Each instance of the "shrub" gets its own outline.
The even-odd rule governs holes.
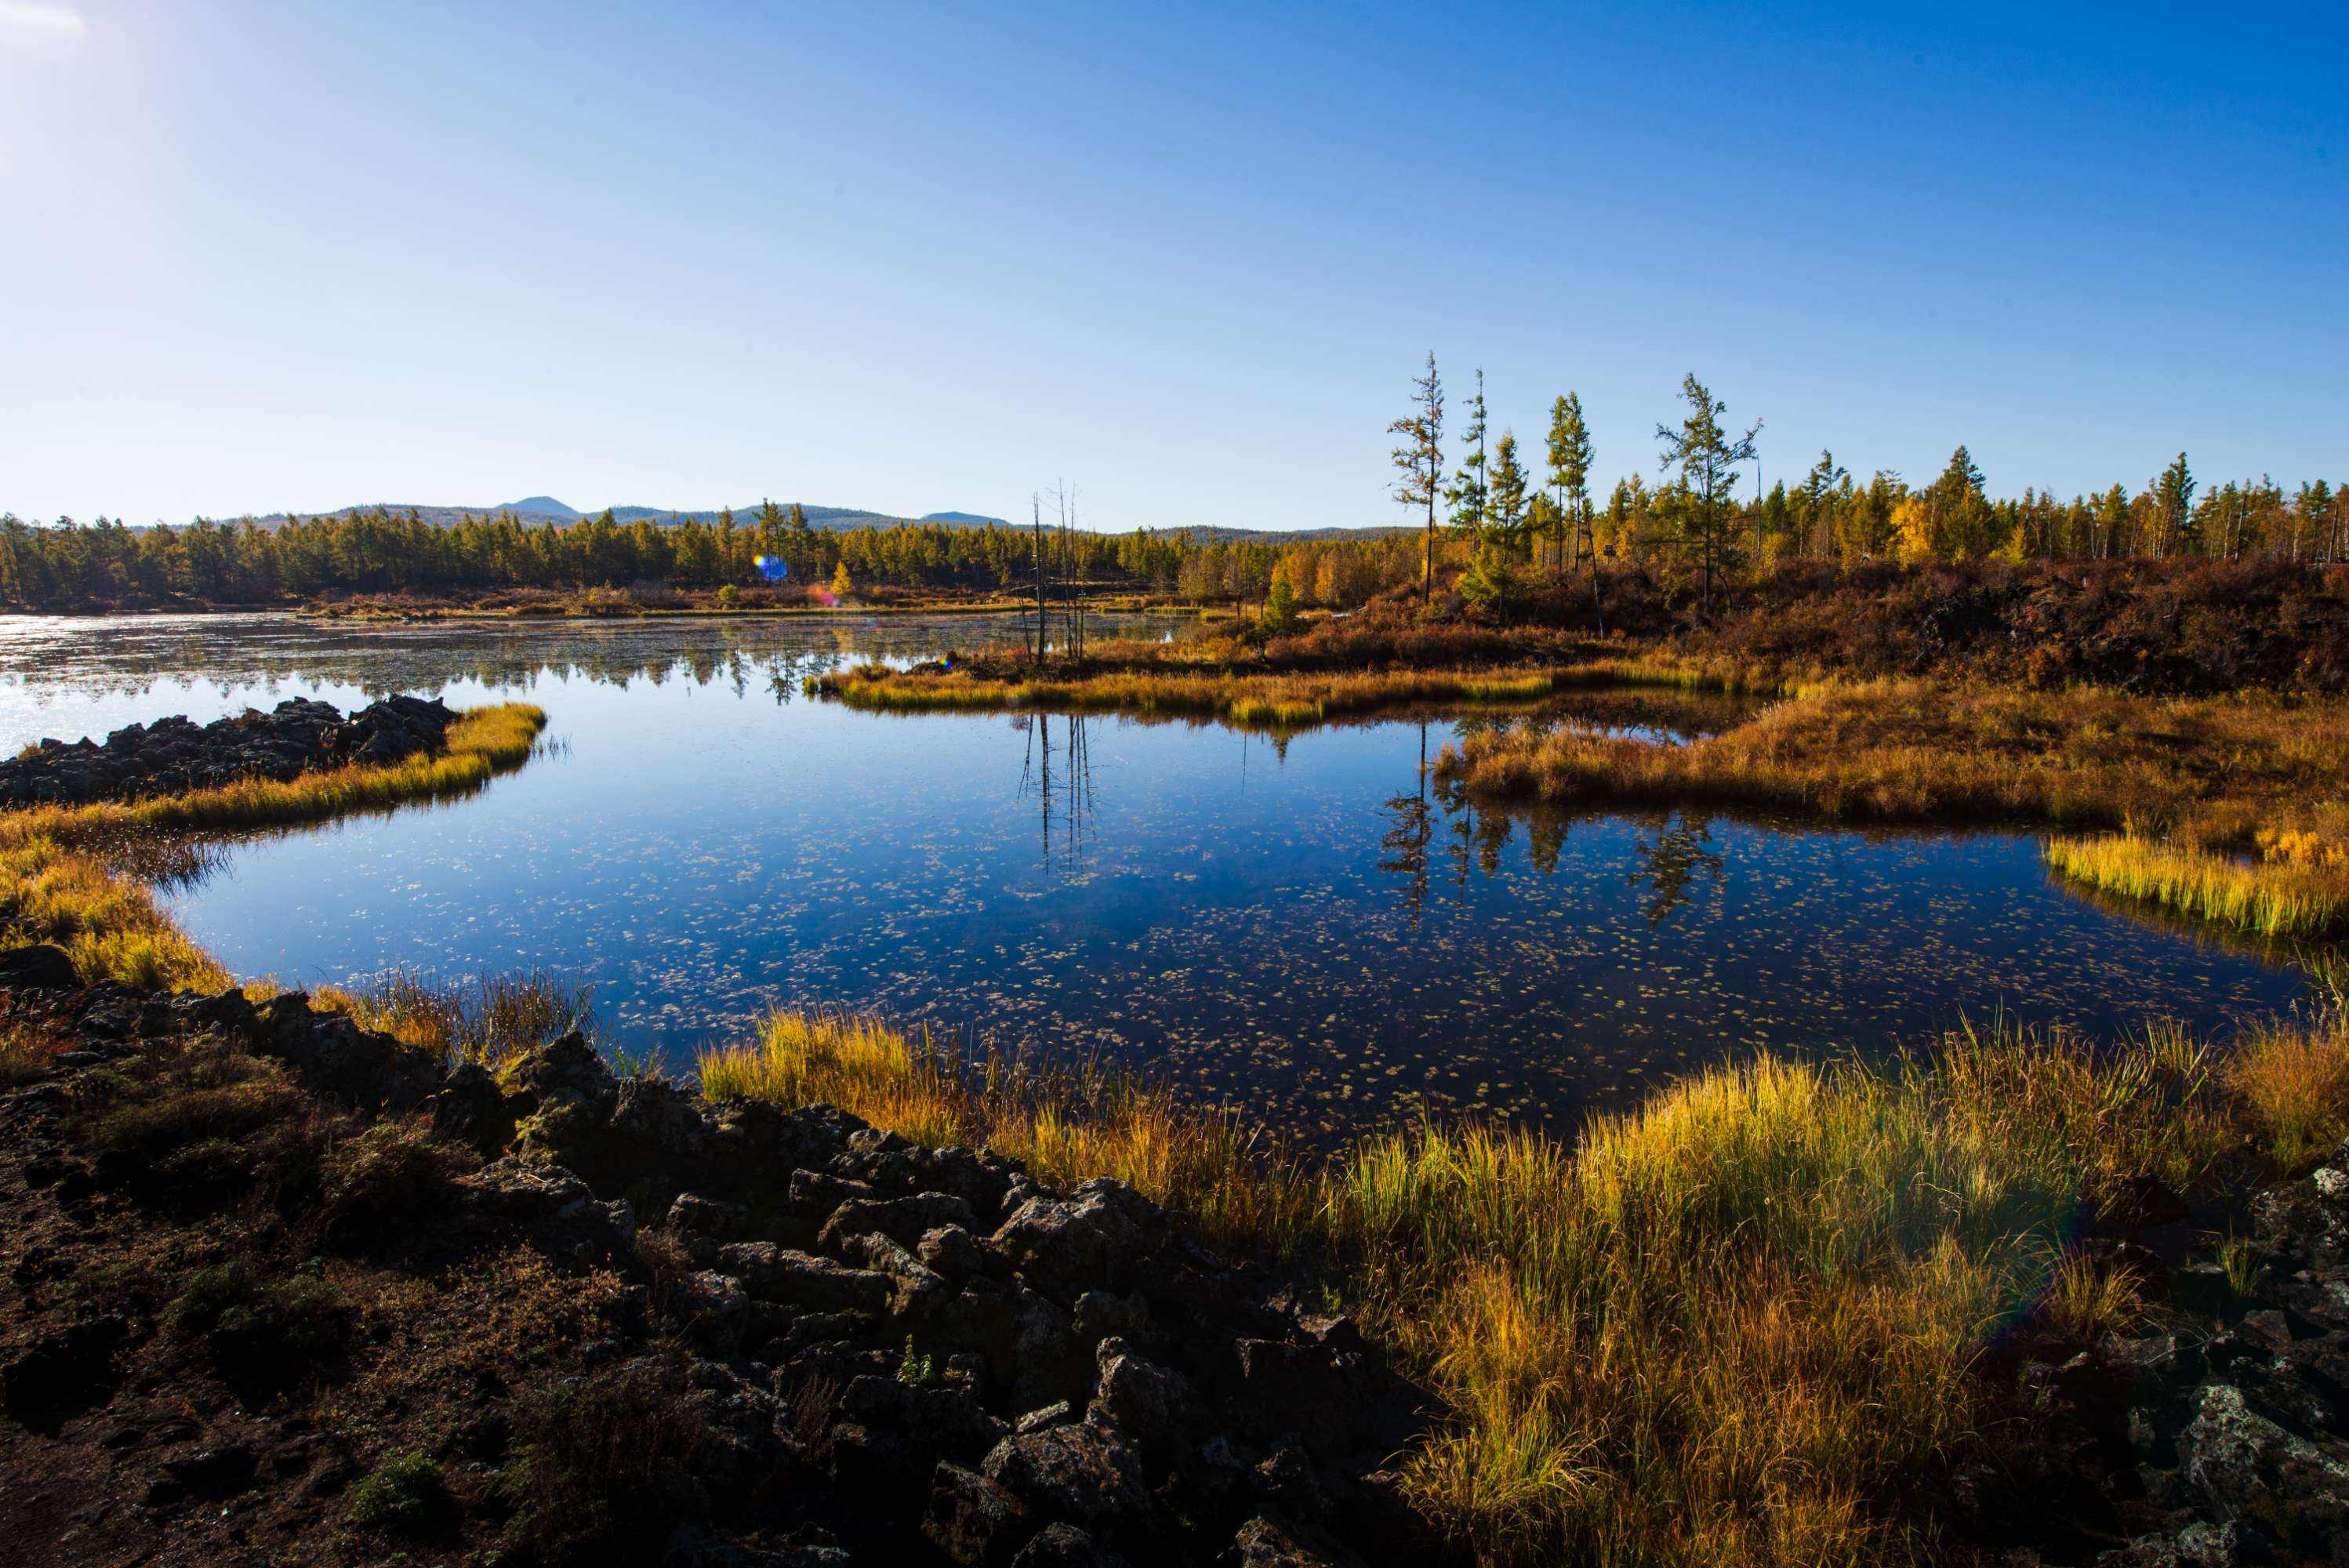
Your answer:
[[[322,1161],[320,1181],[322,1208],[330,1233],[366,1234],[388,1221],[429,1211],[447,1201],[451,1180],[471,1163],[462,1152],[433,1138],[429,1117],[382,1120],[329,1150]]]
[[[588,1377],[568,1379],[532,1391],[518,1401],[513,1453],[502,1488],[516,1511],[511,1528],[513,1539],[544,1563],[634,1561],[653,1553],[678,1520],[704,1502],[694,1465],[709,1439],[678,1361],[667,1357],[643,1359]]]
[[[216,1366],[231,1378],[274,1386],[292,1384],[340,1349],[347,1337],[349,1311],[339,1292],[314,1268],[265,1281],[251,1263],[237,1261],[200,1269],[165,1312],[166,1324],[177,1336],[202,1338]]]
[[[444,1526],[453,1512],[453,1501],[447,1489],[441,1466],[426,1456],[413,1452],[395,1453],[353,1488],[349,1514],[351,1522],[358,1529],[414,1536],[426,1534]]]

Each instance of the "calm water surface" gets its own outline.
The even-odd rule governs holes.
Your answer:
[[[616,1039],[681,1066],[776,1003],[873,1010],[978,1042],[1110,1057],[1163,1070],[1198,1093],[1322,1133],[1433,1108],[1476,1107],[1564,1122],[1672,1071],[1764,1047],[1881,1054],[1968,1016],[2012,1015],[2110,1034],[2164,1013],[2209,1027],[2294,1003],[2302,987],[2290,968],[2082,902],[2049,882],[2029,835],[1794,831],[1696,811],[1551,816],[1473,808],[1423,778],[1421,765],[1469,724],[1515,720],[1412,716],[1272,738],[1210,725],[1056,717],[869,715],[803,698],[802,678],[850,657],[914,658],[1014,634],[1012,623],[972,618],[451,625],[349,629],[263,616],[0,621],[0,745],[89,734],[179,711],[204,719],[299,694],[351,705],[396,689],[467,703],[522,696],[550,711],[550,750],[470,799],[231,844],[211,874],[166,896],[180,919],[233,970],[303,984],[356,980],[398,965],[451,975],[543,965],[591,977]],[[1551,712],[1547,718],[1671,736],[1736,717],[1661,696]]]

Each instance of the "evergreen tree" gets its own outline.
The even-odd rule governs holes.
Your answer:
[[[1547,442],[1548,480],[1555,506],[1551,566],[1554,571],[1563,567],[1565,538],[1570,529],[1578,553],[1587,542],[1592,518],[1588,480],[1594,456],[1590,438],[1578,394],[1572,391],[1554,402]]]
[[[1733,497],[1741,465],[1753,459],[1760,422],[1733,438],[1722,422],[1727,407],[1691,373],[1684,377],[1682,395],[1690,409],[1679,429],[1659,423],[1656,435],[1662,448],[1662,469],[1679,471],[1679,484],[1672,509],[1676,537],[1685,554],[1693,560],[1699,573],[1701,610],[1710,614],[1714,580],[1730,566],[1739,542]]]
[[[1474,541],[1481,540],[1488,506],[1485,445],[1487,420],[1481,367],[1475,373],[1475,391],[1470,400],[1468,422],[1462,434],[1464,451],[1452,484],[1446,490],[1444,496],[1450,507],[1449,521]]]
[[[1487,500],[1486,530],[1494,544],[1507,557],[1517,557],[1525,554],[1527,476],[1518,459],[1516,440],[1512,430],[1505,430],[1495,442]]]
[[[1423,603],[1426,602],[1432,590],[1432,571],[1435,550],[1435,511],[1443,469],[1442,437],[1444,397],[1433,350],[1427,356],[1425,373],[1413,383],[1413,411],[1392,423],[1388,431],[1402,439],[1392,450],[1392,460],[1401,476],[1394,484],[1392,492],[1397,502],[1406,507],[1425,507],[1425,530],[1423,563]]]
[[[2196,485],[2185,452],[2181,451],[2171,465],[2165,469],[2151,486],[2159,535],[2157,555],[2166,556],[2191,549],[2197,526],[2192,506]]]

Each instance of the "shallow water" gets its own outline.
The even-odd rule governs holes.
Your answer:
[[[1467,726],[1524,716],[1402,717],[1272,737],[1212,725],[1039,716],[866,714],[802,697],[801,679],[849,657],[913,658],[1013,635],[1011,622],[974,618],[453,625],[338,629],[282,617],[0,621],[0,745],[88,734],[178,711],[203,719],[299,694],[349,704],[397,689],[466,702],[524,696],[550,711],[550,751],[469,799],[235,843],[167,902],[231,969],[309,985],[410,966],[451,975],[542,965],[591,977],[617,1041],[681,1067],[776,1003],[873,1010],[976,1042],[1103,1056],[1164,1071],[1197,1093],[1321,1134],[1432,1108],[1478,1108],[1563,1123],[1679,1069],[1762,1047],[1881,1055],[1960,1020],[1999,1013],[2112,1034],[2164,1013],[2208,1028],[2293,1003],[2302,984],[2289,967],[2070,896],[2047,879],[2030,835],[1817,831],[1673,810],[1565,817],[1472,808],[1423,777],[1419,764]],[[1660,696],[1548,704],[1545,718],[1671,738],[1735,721],[1732,706]]]

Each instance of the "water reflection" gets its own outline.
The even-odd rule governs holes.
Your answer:
[[[595,979],[616,1043],[679,1066],[776,1004],[874,1009],[947,1037],[1136,1062],[1314,1137],[1425,1111],[1469,1109],[1568,1125],[1589,1106],[1624,1102],[1660,1075],[1758,1049],[1889,1051],[1969,1013],[2007,1012],[2108,1034],[2165,1011],[2205,1027],[2293,1001],[2302,983],[2265,954],[2232,949],[2102,908],[2050,884],[2029,835],[1828,831],[1717,813],[1491,809],[1428,776],[1442,746],[1490,724],[1572,724],[1673,739],[1711,732],[1752,712],[1671,692],[1585,694],[1511,712],[1408,713],[1272,736],[1204,722],[1038,714],[871,715],[800,697],[801,680],[847,657],[927,658],[1000,634],[972,622],[347,628],[246,617],[244,627],[111,623],[74,638],[0,624],[0,714],[20,736],[90,733],[180,710],[202,717],[296,693],[341,700],[392,689],[543,702],[561,747],[464,801],[198,848],[150,866],[174,912],[235,971],[301,983],[346,980],[402,966],[455,976],[542,966]]]

